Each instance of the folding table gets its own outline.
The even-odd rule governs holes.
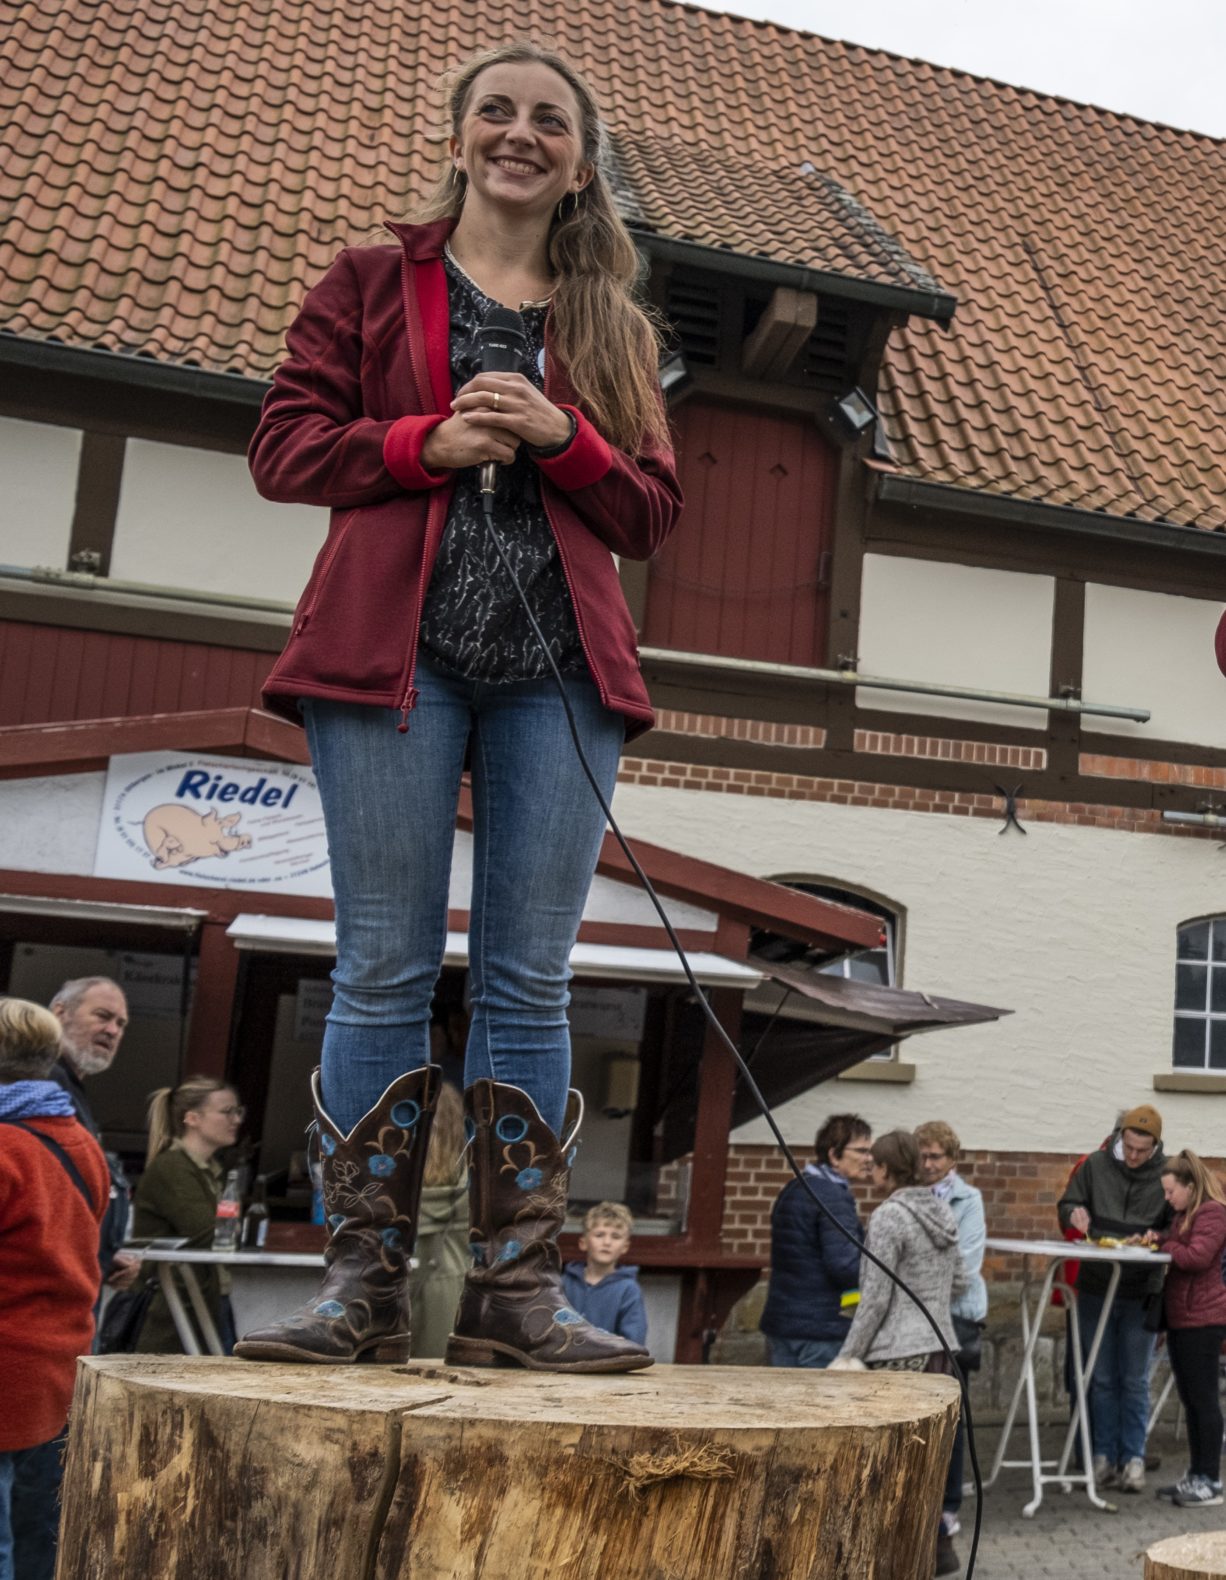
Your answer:
[[[990,1474],[983,1485],[990,1488],[1003,1468],[1030,1468],[1034,1496],[1021,1512],[1031,1518],[1042,1502],[1044,1487],[1054,1483],[1069,1491],[1074,1483],[1083,1483],[1089,1502],[1099,1509],[1112,1508],[1095,1487],[1087,1392],[1124,1265],[1141,1263],[1149,1265],[1169,1263],[1170,1256],[1135,1246],[1103,1247],[1083,1241],[988,1238],[985,1249],[1024,1258],[1020,1305],[1023,1347],[1021,1365]],[[1058,1461],[1042,1460],[1034,1356],[1043,1318],[1055,1287],[1063,1291],[1070,1320],[1069,1338],[1076,1405]],[[1083,1367],[1077,1295],[1063,1279],[1063,1264],[1068,1260],[1111,1262],[1111,1272],[1101,1314]],[[1024,1391],[1026,1396],[1029,1432],[1029,1459],[1004,1459]],[[1029,1299],[1032,1286],[1029,1261],[1033,1257],[1049,1262],[1032,1306]],[[1074,1441],[1080,1434],[1083,1471],[1069,1471]],[[1044,1473],[1054,1465],[1054,1474]]]

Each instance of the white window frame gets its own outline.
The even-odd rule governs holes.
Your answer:
[[[1172,1071],[1183,1074],[1226,1075],[1226,1046],[1222,1051],[1222,1063],[1212,1064],[1212,1033],[1215,1025],[1226,1025],[1226,1008],[1216,1011],[1213,1007],[1215,978],[1223,984],[1221,1001],[1226,1006],[1226,915],[1195,918],[1180,924],[1177,930],[1176,964],[1171,1061]],[[1202,1028],[1202,1059],[1199,1064],[1176,1062],[1176,1039],[1180,1026],[1198,1022]],[[1203,1006],[1199,1008],[1180,1007],[1180,971],[1204,970],[1205,976]],[[1203,926],[1208,929],[1204,959],[1182,953],[1184,937]],[[1222,959],[1214,959],[1214,945],[1219,939],[1223,954]]]

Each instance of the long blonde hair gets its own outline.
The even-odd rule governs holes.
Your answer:
[[[427,1187],[453,1185],[461,1178],[462,1167],[461,1157],[464,1145],[464,1121],[462,1097],[453,1083],[443,1082],[439,1090],[424,1168],[423,1182]]]
[[[667,446],[669,431],[657,383],[659,342],[655,320],[633,297],[641,266],[636,248],[616,209],[605,170],[605,139],[595,95],[576,69],[560,55],[528,40],[475,54],[449,74],[448,110],[451,132],[458,137],[476,78],[489,67],[502,64],[540,64],[558,73],[572,89],[580,106],[582,157],[595,171],[589,184],[577,194],[569,213],[554,220],[548,242],[548,257],[558,281],[551,301],[551,340],[573,388],[602,434],[618,448],[637,454],[646,439]],[[462,214],[467,178],[448,163],[435,188],[411,217],[419,223]]]
[[[1217,1177],[1193,1150],[1184,1149],[1165,1163],[1161,1171],[1162,1177],[1172,1177],[1192,1192],[1181,1229],[1181,1239],[1187,1236],[1197,1212],[1209,1199],[1226,1206],[1226,1193]]]
[[[151,1095],[147,1115],[148,1136],[146,1167],[184,1133],[184,1119],[187,1113],[200,1109],[214,1092],[233,1092],[234,1088],[219,1079],[197,1075],[189,1078],[178,1086],[159,1089]]]

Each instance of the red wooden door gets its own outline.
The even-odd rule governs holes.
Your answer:
[[[680,525],[651,565],[642,640],[648,646],[821,667],[826,663],[828,596],[821,586],[823,557],[832,544],[837,454],[808,417],[748,411],[690,399],[677,410],[675,424],[680,474],[687,504]]]

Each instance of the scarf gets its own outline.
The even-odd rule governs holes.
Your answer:
[[[0,1084],[0,1119],[19,1120],[73,1116],[75,1110],[69,1095],[57,1082],[49,1080],[21,1080],[14,1082]]]
[[[930,1187],[933,1195],[940,1200],[945,1200],[951,1195],[958,1181],[958,1175],[956,1169],[951,1169],[942,1179]]]
[[[848,1180],[832,1167],[826,1164],[810,1164],[805,1165],[804,1173],[820,1178],[824,1178],[830,1182],[850,1189]]]

